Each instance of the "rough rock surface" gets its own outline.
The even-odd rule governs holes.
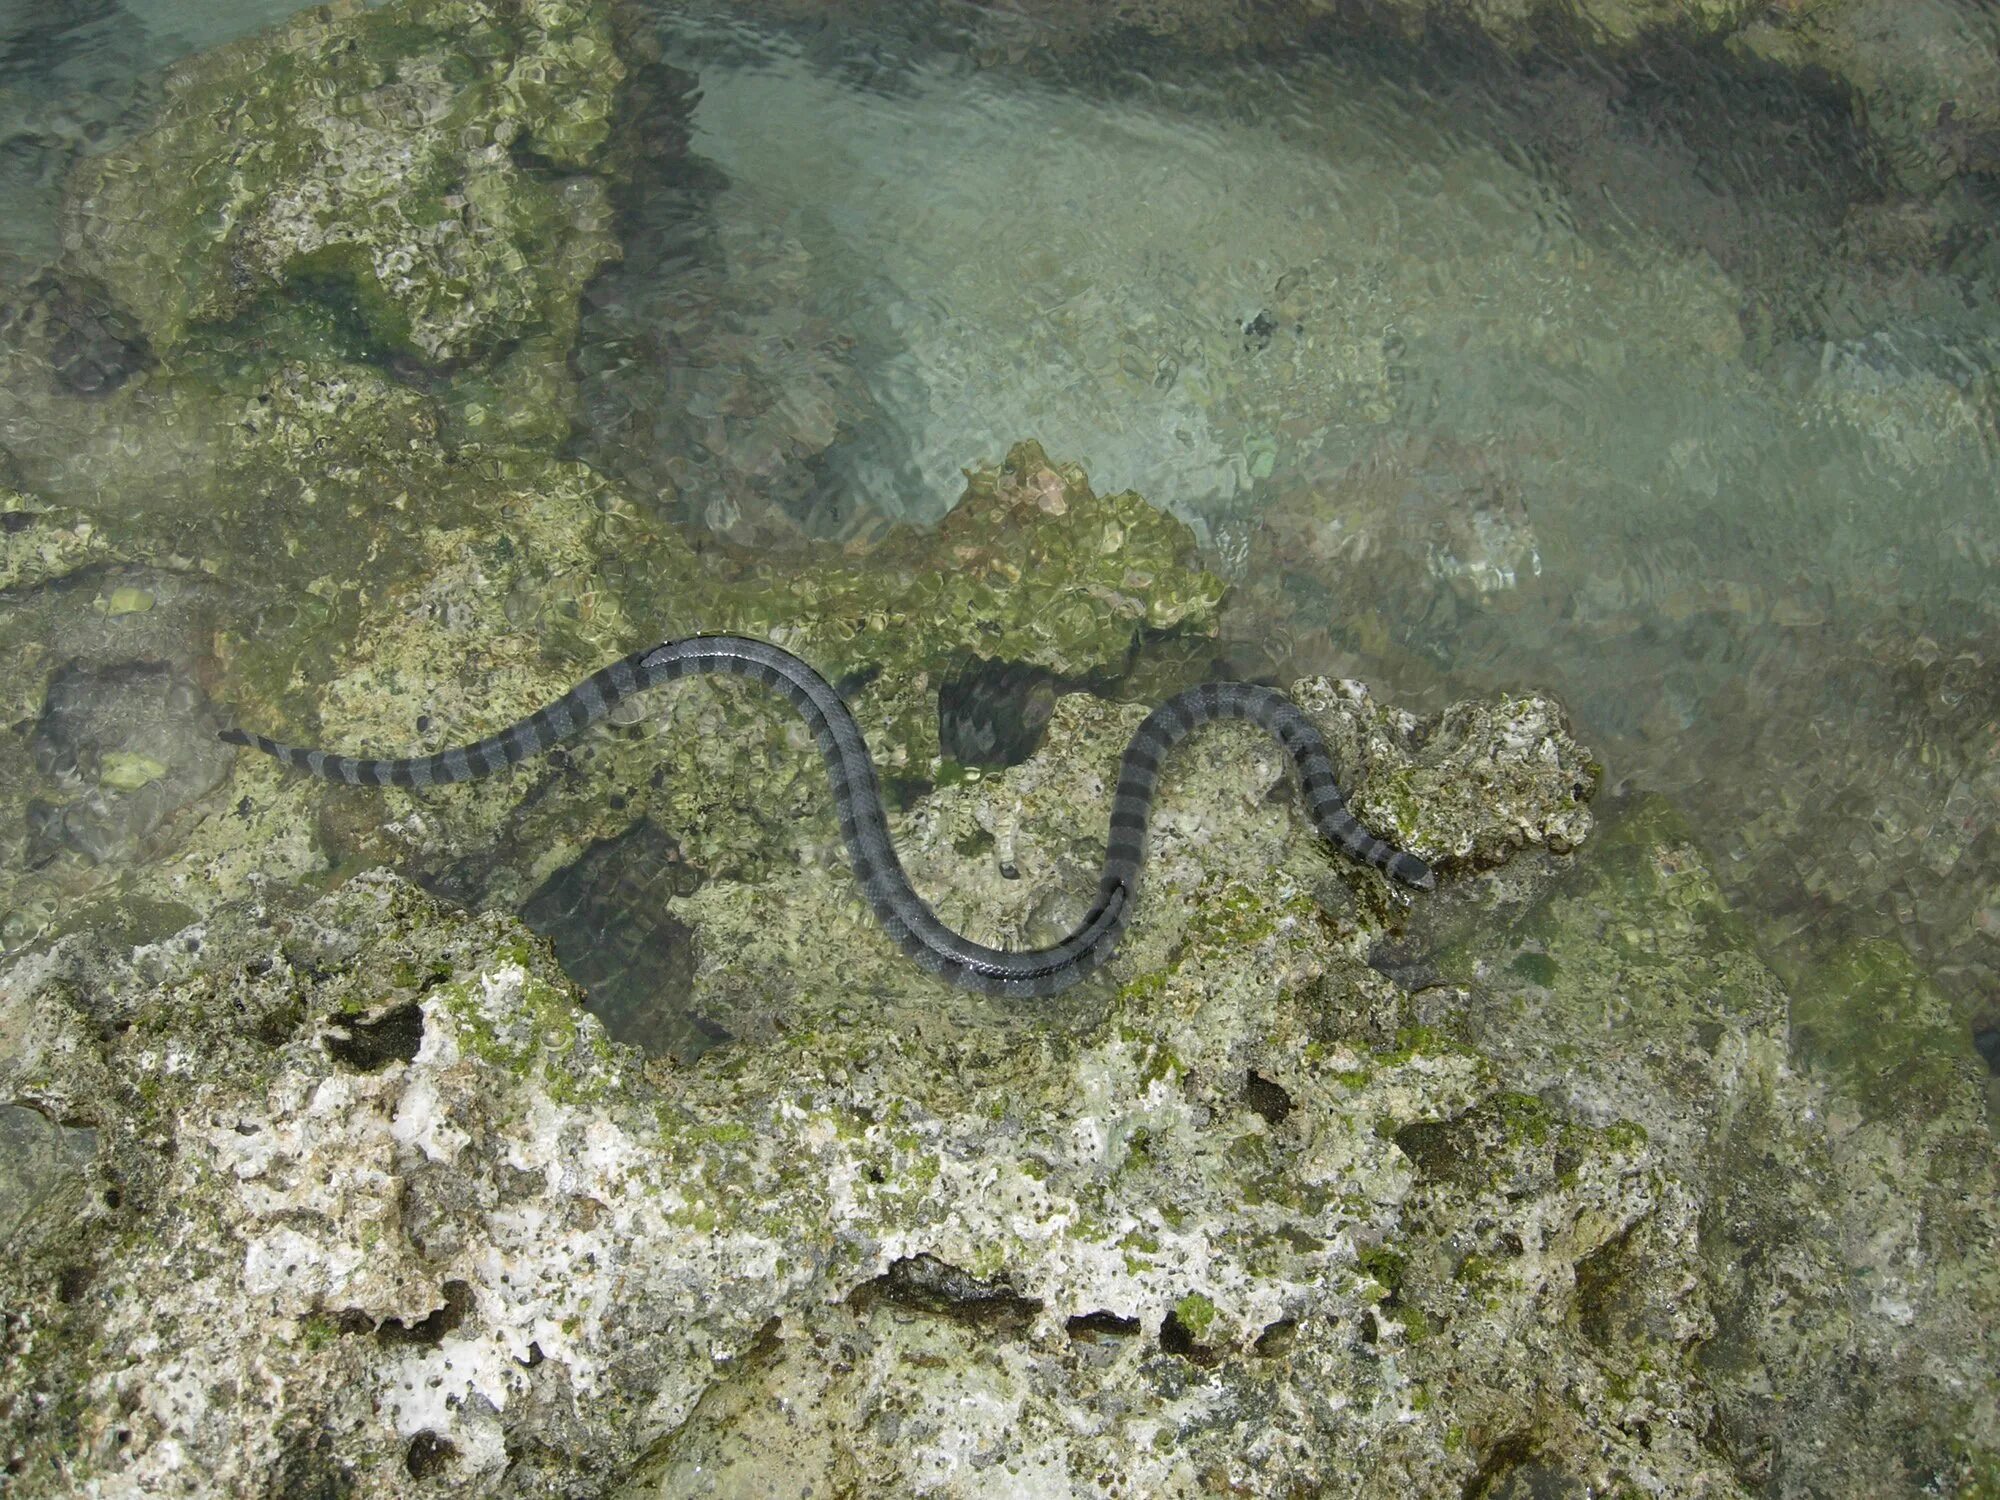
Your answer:
[[[710,883],[678,906],[701,950],[697,1002],[763,1016],[757,1036],[680,1073],[610,1044],[543,951],[505,918],[461,916],[386,875],[362,876],[311,908],[236,904],[174,938],[130,953],[79,936],[10,970],[0,1008],[7,1097],[99,1132],[83,1218],[23,1235],[35,1252],[8,1268],[4,1390],[14,1484],[30,1495],[86,1477],[109,1493],[360,1486],[370,1493],[586,1493],[623,1474],[639,1492],[682,1493],[692,1465],[795,1489],[844,1477],[876,1493],[1188,1494],[1227,1478],[1265,1490],[1326,1484],[1367,1454],[1375,1493],[1450,1494],[1514,1450],[1468,1393],[1472,1376],[1411,1378],[1416,1326],[1395,1305],[1396,1266],[1464,1218],[1529,1236],[1531,1259],[1483,1293],[1493,1319],[1539,1342],[1550,1379],[1602,1387],[1596,1356],[1563,1329],[1576,1262],[1661,1209],[1663,1187],[1641,1133],[1582,1125],[1508,1093],[1477,1055],[1413,1031],[1382,1047],[1328,1025],[1330,994],[1379,1010],[1396,992],[1359,955],[1405,900],[1363,868],[1331,864],[1292,807],[1280,752],[1240,727],[1203,735],[1167,776],[1151,888],[1109,980],[1032,1012],[938,991],[869,926],[837,863],[816,863],[757,885]],[[1005,778],[940,791],[904,825],[920,871],[1001,807],[1024,889],[1053,890],[1138,710],[1069,699],[1044,754]],[[1536,1463],[1668,1476],[1676,1494],[1728,1476],[1679,1439],[1644,1452],[1593,1404],[1573,1401],[1560,1422],[1536,1430]],[[1494,816],[1522,828],[1573,817],[1575,746],[1544,722],[1525,758],[1548,769]],[[1491,1151],[1445,1199],[1395,1132],[1456,1121]],[[1445,782],[1505,749],[1499,733],[1414,756],[1421,775]],[[1516,1382],[1507,1339],[1493,1340],[1481,1387]],[[1384,768],[1412,756],[1397,724],[1375,722]],[[826,1393],[772,1427],[772,1396]]]
[[[604,221],[604,185],[582,172],[605,143],[621,68],[604,7],[565,1],[408,0],[373,12],[351,2],[308,11],[285,27],[191,59],[173,72],[160,121],[135,144],[83,164],[72,181],[64,240],[73,262],[108,285],[163,353],[183,342],[191,323],[224,321],[277,287],[320,279],[336,282],[383,347],[438,365],[487,356],[524,337],[569,341],[581,284],[616,249]]]
[[[1277,750],[1240,725],[1205,732],[1169,764],[1137,921],[1105,978],[1032,1009],[937,990],[874,929],[836,858],[746,882],[712,881],[670,904],[695,935],[694,1001],[742,1039],[682,1070],[609,1042],[542,948],[505,917],[463,915],[385,874],[360,876],[314,906],[234,903],[171,940],[134,950],[72,937],[0,975],[5,1097],[97,1134],[88,1168],[55,1164],[6,1267],[0,1401],[17,1491],[466,1493],[1095,1495],[1805,1492],[1831,1463],[1864,1495],[1979,1482],[1993,1456],[1952,1438],[1989,1422],[1990,1161],[1963,1149],[1978,1108],[1961,1065],[1864,1064],[1926,1090],[1938,1123],[1919,1148],[1785,1068],[1782,989],[1742,946],[1707,874],[1669,826],[1627,819],[1607,864],[1581,882],[1544,851],[1439,898],[1448,929],[1514,931],[1466,943],[1464,981],[1406,988],[1363,960],[1416,907],[1370,872],[1329,857],[1300,819]],[[993,938],[1060,926],[1119,745],[1139,712],[1070,696],[1042,753],[1000,776],[938,790],[898,821],[914,873],[946,914]],[[1577,840],[1583,755],[1544,709],[1465,704],[1456,743],[1318,682],[1298,690],[1337,737],[1376,747],[1353,771],[1371,818],[1414,776],[1428,796],[1494,763],[1528,767],[1480,815],[1492,833],[1421,822],[1417,844]],[[1841,1239],[1841,1196],[1864,1189],[1919,1229],[1895,1241]]]
[[[550,701],[611,656],[670,635],[730,630],[778,641],[844,687],[892,789],[916,790],[937,772],[936,686],[953,664],[983,650],[1080,678],[1120,678],[1142,634],[1212,635],[1223,584],[1196,566],[1193,534],[1131,492],[1099,497],[1076,466],[1051,464],[1034,444],[1019,445],[1003,465],[973,472],[961,502],[934,532],[900,531],[864,553],[823,545],[781,569],[754,553],[652,531],[614,487],[574,467],[556,493],[523,493],[504,548],[469,529],[426,533],[408,583],[376,588],[345,659],[311,668],[305,695],[287,657],[283,674],[252,663],[270,649],[250,641],[232,677],[244,719],[282,738],[414,753],[475,738]],[[514,904],[595,841],[617,837],[646,818],[672,832],[688,858],[705,870],[736,874],[798,859],[801,821],[832,805],[820,766],[789,754],[804,732],[786,706],[746,683],[677,685],[620,716],[634,727],[524,765],[509,778],[405,798],[312,787],[329,857],[406,860],[469,900]],[[237,782],[260,805],[297,783],[273,763],[246,757]],[[317,697],[317,715],[292,718],[286,708]]]
[[[1780,984],[1695,850],[1688,827],[1662,802],[1626,807],[1593,843],[1587,870],[1470,928],[1437,956],[1436,976],[1456,980],[1419,996],[1417,1014],[1488,1057],[1519,1086],[1586,1120],[1632,1119],[1697,1192],[1700,1288],[1684,1298],[1642,1269],[1655,1253],[1651,1229],[1624,1240],[1601,1258],[1638,1278],[1584,1313],[1587,1332],[1637,1350],[1683,1317],[1714,1319],[1696,1359],[1717,1421],[1711,1440],[1745,1482],[1770,1495],[1988,1494],[2000,1473],[2000,1456],[1988,1439],[2000,1414],[1991,1332],[2000,1320],[2000,1286],[1990,1252],[2000,1232],[2000,1197],[1981,1073],[1944,998],[1893,942],[1867,942]]]

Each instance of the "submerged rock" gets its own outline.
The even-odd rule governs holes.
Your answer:
[[[30,744],[37,768],[67,794],[60,801],[39,801],[29,809],[30,824],[44,845],[70,848],[97,862],[133,855],[142,840],[175,812],[213,789],[227,774],[230,756],[216,738],[219,722],[195,683],[166,664],[129,661],[112,667],[64,666],[52,679]]]
[[[83,281],[45,273],[28,283],[19,295],[0,308],[0,335],[45,368],[59,391],[75,396],[95,396],[113,391],[151,362],[150,350],[140,328],[100,290]]]
[[[1690,1356],[1715,1414],[1710,1447],[1762,1494],[1821,1494],[1832,1474],[1842,1495],[1910,1494],[1913,1474],[1940,1493],[1979,1493],[1994,1471],[2000,1388],[1992,1356],[2000,1289],[1989,1249],[2000,1229],[2000,1195],[1984,1101],[1984,1066],[1939,995],[1895,944],[1859,944],[1840,960],[1782,982],[1763,962],[1684,823],[1665,804],[1648,800],[1613,817],[1574,876],[1515,909],[1471,918],[1431,973],[1449,982],[1419,998],[1418,1014],[1488,1057],[1520,1087],[1595,1123],[1624,1118],[1642,1126],[1685,1192],[1685,1232],[1697,1235],[1699,1279],[1676,1295],[1657,1260],[1657,1225],[1608,1246],[1599,1264],[1637,1272],[1621,1290],[1602,1285],[1598,1268],[1579,1266],[1579,1309],[1591,1338],[1617,1342],[1641,1362],[1659,1358],[1650,1341],[1681,1318],[1713,1320]]]
[[[605,143],[621,68],[604,6],[539,0],[524,5],[407,0],[374,10],[351,2],[309,11],[274,31],[197,56],[173,70],[160,120],[147,136],[79,166],[66,201],[65,245],[72,263],[110,288],[163,354],[182,344],[194,324],[225,321],[279,288],[324,287],[351,305],[380,347],[436,365],[489,358],[513,342],[545,336],[567,346],[583,281],[617,249],[603,221],[604,186],[585,172]]]

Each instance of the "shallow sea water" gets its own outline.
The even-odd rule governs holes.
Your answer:
[[[813,519],[838,529],[881,515],[930,520],[956,496],[957,467],[1024,434],[1086,465],[1100,490],[1131,486],[1193,523],[1238,588],[1227,662],[1245,675],[1350,674],[1415,707],[1532,684],[1554,689],[1609,768],[1609,806],[1651,792],[1675,801],[1781,972],[1809,984],[1816,962],[1856,936],[1897,936],[1960,1005],[1966,1046],[2000,1014],[2000,903],[1992,813],[2000,787],[1992,566],[2000,553],[1991,375],[2000,344],[1990,256],[1898,238],[1911,213],[1842,104],[1793,84],[1684,58],[1678,72],[1513,66],[1349,46],[1242,65],[1159,53],[994,60],[833,25],[787,33],[683,16],[663,28],[669,56],[703,80],[694,146],[731,180],[723,210],[801,247],[816,313],[858,333],[871,420],[832,451]]]
[[[663,56],[700,80],[691,150],[704,168],[698,189],[628,226],[628,259],[595,286],[578,356],[591,418],[575,450],[646,492],[679,489],[675,519],[747,537],[875,536],[891,521],[934,522],[961,490],[960,471],[1032,436],[1104,491],[1132,487],[1189,522],[1237,590],[1221,660],[1249,677],[1347,674],[1420,711],[1473,691],[1553,690],[1607,768],[1606,812],[1651,794],[1674,802],[1776,968],[1798,984],[1854,937],[1892,937],[1949,996],[1968,1052],[2000,1026],[2000,696],[1993,670],[2000,544],[1993,375],[2000,346],[1993,252],[1945,233],[1903,197],[1838,99],[1702,56],[1634,69],[1340,46],[1242,64],[1163,47],[973,48],[949,10],[914,9],[893,34],[852,19],[805,22],[733,8],[656,7]],[[41,6],[0,3],[0,256],[12,268],[48,258],[67,164],[139,128],[165,63],[290,13],[270,0]],[[686,411],[666,414],[604,353],[659,309],[704,327],[690,284],[718,297],[742,364],[688,371]],[[708,224],[699,253],[675,247],[671,219],[697,197]]]

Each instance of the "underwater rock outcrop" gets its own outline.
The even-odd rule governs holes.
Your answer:
[[[604,185],[585,172],[604,145],[622,69],[604,6],[545,0],[524,4],[401,2],[377,10],[350,3],[313,9],[283,27],[193,58],[173,70],[160,119],[137,142],[81,164],[69,187],[65,241],[71,261],[107,285],[162,353],[181,344],[193,324],[226,321],[279,287],[328,281],[382,347],[437,366],[488,357],[517,340],[546,336],[567,344],[582,283],[616,249],[604,220]]]
[[[1301,38],[1391,37],[1414,42],[1475,40],[1507,58],[1544,60],[1563,56],[1650,61],[1695,49],[1727,55],[1753,71],[1775,67],[1847,91],[1900,181],[1917,192],[1993,173],[2000,162],[2000,27],[1990,7],[1962,0],[1515,0],[1371,0],[1370,4],[1336,8],[1320,0],[1022,0],[933,27],[937,47],[965,52],[987,66],[1091,65],[1104,48],[1135,37],[1198,54],[1245,54],[1297,49]],[[841,0],[849,25],[893,19],[897,41],[906,41],[905,7]],[[823,0],[759,0],[766,10],[823,23],[828,6]]]
[[[1893,942],[1867,942],[1782,981],[1757,955],[1751,932],[1697,852],[1691,829],[1663,802],[1649,799],[1612,812],[1577,874],[1441,946],[1417,1014],[1490,1059],[1519,1087],[1596,1122],[1619,1116],[1641,1126],[1688,1193],[1686,1231],[1698,1238],[1699,1279],[1682,1298],[1657,1277],[1657,1225],[1620,1240],[1579,1271],[1579,1322],[1590,1339],[1623,1347],[1644,1369],[1660,1334],[1690,1315],[1713,1320],[1692,1357],[1715,1419],[1707,1443],[1758,1493],[1799,1496],[1826,1490],[1857,1496],[1986,1492],[2000,1475],[2000,1453],[1983,1438],[2000,1418],[2000,1387],[1991,1362],[2000,1291],[1989,1248],[2000,1233],[2000,1175],[1994,1168],[1983,1072],[1944,998]],[[1612,1267],[1633,1278],[1614,1291],[1599,1280]]]

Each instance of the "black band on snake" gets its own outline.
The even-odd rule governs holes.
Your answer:
[[[825,760],[844,841],[864,897],[886,933],[922,968],[963,989],[1007,997],[1048,997],[1069,987],[1109,958],[1131,913],[1145,852],[1145,835],[1161,760],[1189,732],[1212,719],[1247,719],[1273,734],[1293,757],[1310,814],[1321,834],[1350,855],[1415,888],[1432,889],[1434,874],[1423,861],[1371,835],[1347,811],[1324,740],[1301,710],[1274,690],[1230,681],[1191,687],[1151,712],[1124,750],[1111,813],[1109,846],[1094,905],[1075,931],[1051,947],[1035,950],[997,950],[968,940],[946,926],[910,885],[894,849],[872,762],[861,730],[837,692],[803,660],[769,643],[730,635],[677,639],[627,656],[591,676],[554,703],[475,743],[417,758],[359,759],[287,746],[235,728],[220,738],[268,753],[288,766],[330,781],[359,785],[427,786],[470,780],[546,751],[606,716],[617,702],[677,677],[714,673],[749,677],[779,692],[802,714]]]

